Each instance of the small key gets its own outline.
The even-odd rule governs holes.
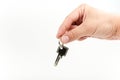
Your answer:
[[[66,56],[66,54],[69,48],[65,46],[61,43],[59,41],[59,46],[57,50],[58,55],[55,62],[55,65],[56,67],[60,59],[64,56]]]

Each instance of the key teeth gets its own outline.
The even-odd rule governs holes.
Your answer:
[[[55,64],[53,65],[57,66],[59,61],[61,58],[61,57],[62,56],[58,55],[55,61]]]

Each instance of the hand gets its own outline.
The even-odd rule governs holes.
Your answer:
[[[67,16],[62,24],[59,29],[57,34],[57,38],[59,38],[63,43],[67,43],[75,40],[83,40],[89,37],[91,37],[103,39],[118,39],[118,35],[117,34],[118,30],[116,29],[118,29],[118,25],[116,24],[117,22],[117,16],[115,15],[109,14],[97,9],[92,7],[85,4],[82,4]],[[120,19],[119,22],[117,23],[120,23]]]

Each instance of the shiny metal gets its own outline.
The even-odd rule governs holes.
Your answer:
[[[61,49],[63,49],[64,44],[60,41],[58,43]]]
[[[58,43],[59,45],[57,51],[58,55],[55,61],[54,66],[57,66],[60,59],[64,56],[66,56],[67,50],[68,52],[68,47],[64,46],[62,42],[59,41]]]
[[[57,66],[59,61],[62,57],[58,54],[57,58],[56,58],[54,66]]]

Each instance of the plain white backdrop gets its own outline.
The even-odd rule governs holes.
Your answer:
[[[81,4],[86,3],[92,6],[103,10],[108,12],[120,14],[120,1],[118,0],[0,0],[0,80],[120,80],[120,41],[113,41],[94,39],[90,38],[84,41],[79,42],[75,41],[65,45],[69,47],[69,50],[67,56],[63,58],[60,62],[57,67],[54,67],[54,62],[56,58],[57,54],[56,52],[58,45],[58,41],[56,38],[56,34],[58,29],[60,25],[64,19],[70,12]]]

